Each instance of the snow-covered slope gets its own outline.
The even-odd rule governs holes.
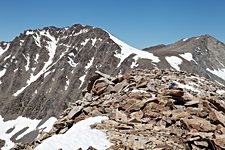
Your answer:
[[[55,135],[49,138],[35,148],[35,150],[46,150],[44,149],[53,150],[61,149],[65,150],[69,150],[82,148],[83,149],[88,149],[88,147],[92,146],[99,150],[104,150],[108,148],[112,145],[109,141],[104,133],[98,130],[89,128],[91,127],[89,126],[96,123],[100,123],[103,119],[104,120],[109,118],[101,116],[95,116],[97,117],[92,117],[81,121],[76,124],[71,128],[64,134]]]
[[[15,140],[16,141],[21,141],[19,140],[28,134],[35,131],[49,132],[52,127],[54,123],[57,119],[53,117],[50,118],[46,121],[40,125],[41,120],[34,119],[30,119],[25,117],[21,117],[21,116],[14,120],[4,121],[3,120],[2,116],[0,116],[0,139],[5,141],[5,143],[4,147],[0,148],[3,150],[7,150],[11,149],[14,145]],[[31,137],[30,141],[34,140]]]
[[[120,61],[118,65],[119,67],[123,61],[129,56],[132,54],[133,54],[137,55],[134,57],[148,59],[155,63],[158,63],[160,61],[158,57],[155,56],[151,53],[145,51],[139,50],[128,45],[112,35],[112,34],[109,33],[110,38],[118,45],[120,46],[121,50],[120,52],[115,54],[116,57],[120,59]]]

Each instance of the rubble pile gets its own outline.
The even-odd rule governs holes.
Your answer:
[[[64,111],[49,133],[42,133],[31,145],[22,145],[18,144],[16,147],[22,149],[25,147],[32,149],[46,139],[55,134],[63,134],[69,130],[74,124],[91,116],[108,116],[109,119],[91,126],[93,128],[99,129],[106,133],[109,139],[114,145],[109,148],[109,150],[130,149],[172,149],[193,149],[197,150],[208,149],[225,149],[225,87],[193,74],[168,70],[163,70],[156,69],[152,70],[134,70],[123,75],[114,77],[98,72],[91,79],[87,87],[83,92],[83,98],[77,101]]]

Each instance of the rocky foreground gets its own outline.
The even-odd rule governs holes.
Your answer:
[[[129,149],[167,149],[165,150],[174,149],[219,149],[225,149],[225,87],[193,74],[168,70],[156,70],[134,70],[128,73],[116,77],[112,77],[102,73],[98,72],[91,78],[87,87],[83,92],[83,98],[78,100],[63,112],[49,133],[42,133],[34,142],[27,144],[17,144],[14,149],[16,150],[27,149],[33,149],[40,144],[46,139],[56,134],[64,134],[75,124],[80,121],[93,116],[106,116],[110,118],[94,125],[90,126],[105,132],[108,138],[113,145],[108,150]],[[95,149],[93,146],[88,149]],[[79,134],[74,136],[79,138]]]

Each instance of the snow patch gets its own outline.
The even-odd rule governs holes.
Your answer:
[[[80,88],[82,86],[85,80],[86,74],[84,74],[84,75],[79,78],[79,80],[81,81]]]
[[[132,61],[131,68],[138,67],[139,64],[137,63],[138,57],[137,55],[133,57],[134,61],[133,63]]]
[[[3,75],[4,77],[5,72],[6,74],[6,69],[4,67],[4,69],[0,71],[0,79]]]
[[[36,63],[38,63],[39,54],[37,53],[34,60],[35,60]]]
[[[219,77],[223,79],[224,81],[225,79],[225,68],[214,70],[212,70],[208,68],[206,70]]]
[[[72,52],[68,54],[70,56],[75,58],[75,56],[73,52]]]
[[[38,36],[37,32],[34,36],[33,34],[33,37],[37,46],[41,48],[41,44],[40,40],[41,38],[39,34]],[[35,37],[35,35],[36,35],[36,36]]]
[[[182,41],[184,42],[188,40],[190,38],[184,38]]]
[[[69,59],[68,63],[69,63],[70,66],[75,67],[76,67],[78,63],[75,63],[72,58],[68,57]]]
[[[38,127],[40,129],[44,129],[41,131],[48,132],[52,129],[53,124],[58,120],[54,117],[50,117],[45,123]]]
[[[80,43],[82,44],[80,45],[85,46],[90,39],[86,38],[88,39],[84,39],[86,40]]]
[[[6,44],[7,45],[5,49],[4,50],[1,46],[0,49],[0,56],[6,51],[7,51],[10,45],[10,43],[4,43],[4,46]]]
[[[4,58],[4,62],[5,61],[12,56],[10,55],[8,55],[8,56]]]
[[[28,71],[29,69],[29,63],[30,65],[29,56],[28,58],[23,54],[22,53],[23,56],[26,60],[25,70]]]
[[[85,70],[86,70],[92,66],[94,59],[94,58],[93,56],[89,63],[85,66]]]
[[[191,53],[183,53],[185,54],[180,54],[180,56],[188,61],[194,60]]]
[[[74,35],[75,36],[79,35],[83,33],[86,33],[90,30],[86,29],[84,29],[80,30],[77,34],[76,32]]]
[[[92,41],[92,45],[94,46],[97,40],[97,38],[91,39]]]
[[[103,120],[108,119],[108,117],[102,116],[98,116],[94,117],[91,117],[81,121],[75,124],[64,134],[53,135],[52,137],[48,138],[35,148],[35,150],[43,150],[51,148],[53,150],[61,149],[65,150],[69,150],[81,148],[84,149],[88,149],[89,146],[93,146],[95,148],[99,150],[104,150],[108,148],[112,145],[107,139],[106,134],[96,129],[91,129],[90,126],[91,125],[95,123],[99,123]]]
[[[66,80],[67,78],[65,86],[65,90],[67,90],[69,86],[69,79],[67,77],[66,75]]]
[[[180,57],[174,56],[166,56],[165,58],[170,65],[175,69],[179,71],[180,71],[180,69],[179,65],[182,64],[182,59],[178,58]]]
[[[20,44],[19,42],[20,45],[21,47],[24,42],[24,40],[20,40]]]
[[[56,46],[58,41],[52,36],[50,35],[48,31],[47,32],[45,31],[41,31],[40,34],[49,38],[51,41],[46,42],[49,44],[46,47],[46,48],[49,52],[49,58],[47,62],[45,62],[45,64],[41,71],[35,75],[31,74],[30,78],[27,82],[27,85],[24,87],[23,87],[15,93],[14,92],[13,96],[17,96],[32,83],[36,81],[42,74],[46,72],[49,67],[50,67],[53,62],[53,58],[54,58],[57,46]]]
[[[27,35],[31,35],[35,33],[32,31],[28,31],[30,30],[26,31],[25,35],[26,34]]]
[[[21,130],[27,127],[28,127],[28,129],[19,135],[16,139],[17,140],[21,138],[25,135],[31,132],[31,131],[38,130],[42,128],[46,130],[43,131],[49,131],[49,130],[53,125],[53,123],[57,120],[56,118],[52,117],[48,120],[40,127],[37,128],[37,126],[40,122],[42,120],[33,119],[33,120],[28,118],[19,116],[18,118],[14,120],[10,120],[5,122],[2,120],[4,120],[0,114],[0,139],[1,139],[5,140],[5,144],[2,150],[8,150],[14,146],[14,144],[10,139],[12,136]],[[13,129],[12,132],[8,133],[6,132],[10,129]],[[54,119],[54,122],[53,121]]]
[[[225,90],[220,89],[215,92],[221,95],[224,94],[225,94]]]
[[[136,49],[128,45],[115,37],[109,33],[108,33],[110,37],[115,43],[119,45],[121,49],[121,53],[119,53],[117,52],[114,56],[120,59],[120,61],[118,65],[116,66],[119,67],[124,60],[129,56],[132,54],[136,54],[138,58],[151,59],[152,61],[153,62],[158,63],[160,61],[158,57],[155,56],[151,53],[144,51]]]

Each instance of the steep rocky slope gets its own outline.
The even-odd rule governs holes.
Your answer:
[[[96,28],[89,26],[75,25],[68,28],[62,28],[50,27],[34,30],[28,30],[14,39],[12,42],[6,43],[2,42],[0,45],[0,98],[0,105],[1,115],[6,119],[13,119],[20,115],[32,118],[42,118],[52,116],[56,116],[66,108],[67,108],[68,104],[76,99],[80,96],[81,89],[86,86],[86,81],[94,71],[99,70],[109,74],[115,74],[119,72],[123,72],[131,67],[129,64],[132,59],[124,60],[131,55],[135,55],[140,58],[145,58],[149,60],[152,67],[151,62],[156,62],[160,61],[153,54],[135,49],[127,45],[102,29]]]
[[[155,69],[153,70],[134,70],[123,75],[112,77],[97,71],[95,77],[90,81],[87,87],[83,92],[83,97],[74,103],[61,114],[59,118],[54,124],[50,132],[43,132],[36,140],[29,144],[18,144],[14,149],[44,149],[49,146],[53,149],[67,149],[80,148],[87,149],[90,145],[89,149],[100,149],[96,143],[88,143],[88,141],[75,145],[76,141],[85,136],[89,137],[91,135],[78,135],[70,130],[81,122],[97,116],[106,116],[102,121],[91,125],[91,127],[100,130],[106,134],[111,144],[104,145],[108,150],[129,149],[172,149],[170,150],[179,149],[216,149],[220,150],[225,148],[225,87],[193,74],[169,70],[161,70]],[[75,142],[70,143],[71,139]]]

